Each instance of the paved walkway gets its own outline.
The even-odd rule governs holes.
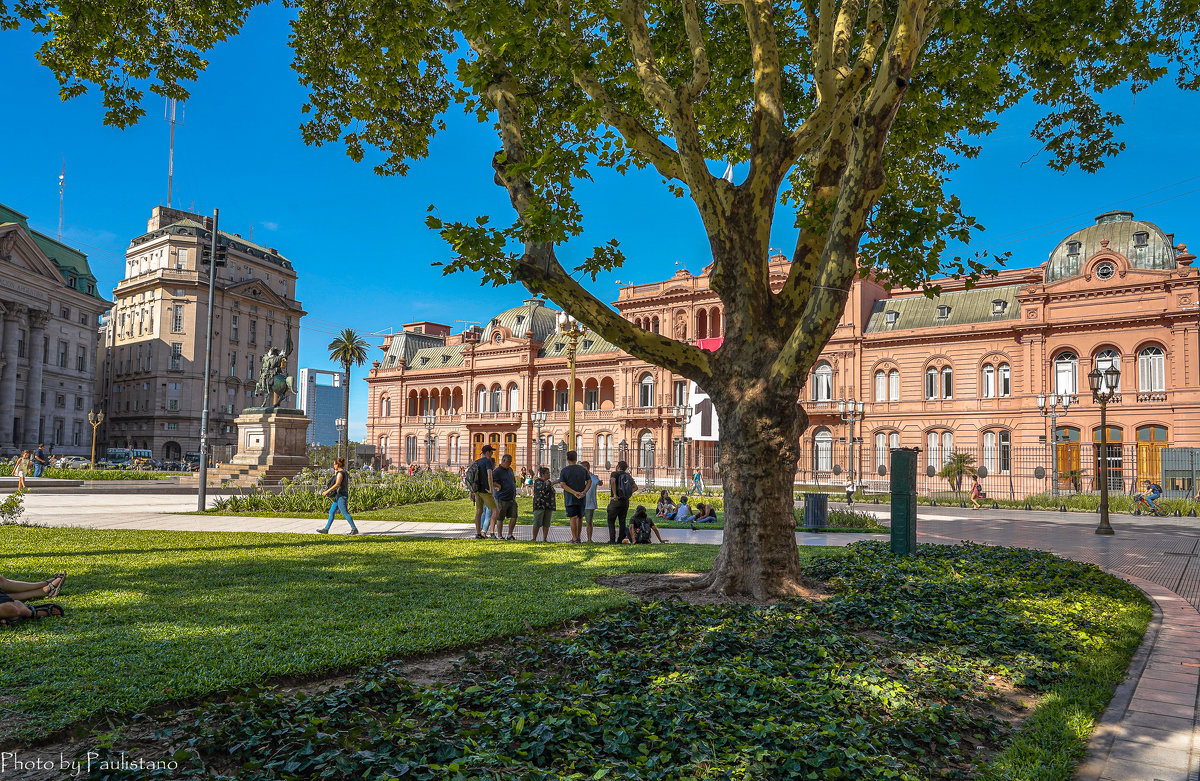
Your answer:
[[[1200,612],[1200,520],[1192,518],[1139,518],[1114,515],[1115,536],[1094,535],[1097,516],[1090,514],[924,508],[918,511],[918,540],[930,543],[975,543],[1036,548],[1081,561],[1094,563],[1133,582],[1153,599],[1157,610],[1154,621],[1091,741],[1088,759],[1076,774],[1079,781],[1200,781]],[[195,497],[174,495],[79,495],[34,493],[27,498],[25,520],[49,525],[117,529],[314,533],[324,522],[318,518],[294,519],[176,515],[197,509]],[[455,538],[473,538],[473,524],[357,521],[363,534]],[[720,544],[723,532],[713,529],[687,530],[663,529],[663,536],[672,543]],[[801,545],[844,545],[862,539],[887,539],[879,535],[797,533]],[[551,541],[566,541],[570,535],[566,527],[551,527]],[[889,516],[885,506],[855,506],[874,513],[886,522]],[[597,526],[593,539],[607,542],[607,526]],[[519,526],[516,535],[528,540],[531,527]],[[344,533],[349,527],[339,518],[333,531]]]

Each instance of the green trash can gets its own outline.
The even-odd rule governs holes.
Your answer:
[[[917,449],[899,448],[890,450],[890,482],[891,504],[890,538],[892,552],[897,555],[908,555],[916,548],[916,514],[917,500],[916,489]]]

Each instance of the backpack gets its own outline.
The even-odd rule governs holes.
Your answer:
[[[479,461],[477,460],[469,464],[464,476],[464,482],[469,491],[473,492],[477,490],[479,484],[479,480],[481,472]]]
[[[616,498],[622,500],[628,500],[633,496],[634,490],[634,484],[632,479],[628,472],[620,472],[617,478],[616,485]]]
[[[651,524],[649,519],[641,519],[636,524],[635,544],[650,544],[651,540]]]

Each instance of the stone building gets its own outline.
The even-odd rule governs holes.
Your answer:
[[[159,206],[154,208],[145,233],[133,239],[127,249],[125,278],[115,287],[113,311],[102,329],[102,364],[96,387],[105,409],[104,440],[107,446],[147,449],[158,459],[176,460],[199,452],[207,317],[208,266],[202,262],[201,249],[208,249],[212,235],[203,216]],[[217,460],[228,461],[237,440],[234,419],[244,408],[258,404],[253,394],[263,354],[272,347],[284,348],[289,330],[294,347],[288,370],[294,377],[299,338],[299,320],[305,313],[295,296],[296,275],[291,263],[278,252],[235,234],[221,231],[217,242],[227,250],[227,264],[216,268],[210,394],[209,439]]]
[[[96,280],[83,253],[29,227],[25,215],[0,204],[0,313],[3,317],[0,344],[0,454],[11,455],[22,448],[35,448],[39,444],[53,445],[54,455],[88,455],[91,444],[91,430],[86,417],[94,406],[96,322],[111,305],[98,293]]]
[[[1128,212],[1109,212],[1057,243],[1041,266],[1006,270],[968,290],[963,283],[945,279],[939,296],[886,287],[873,277],[855,279],[842,319],[800,395],[811,422],[801,441],[798,482],[839,483],[850,472],[869,487],[886,482],[879,471],[892,447],[920,447],[925,488],[946,482],[935,475],[959,452],[988,468],[985,489],[1027,494],[1049,489],[1091,490],[1101,470],[1099,410],[1087,386],[1088,371],[1113,365],[1122,370],[1119,400],[1109,405],[1107,471],[1114,488],[1130,489],[1146,478],[1160,479],[1159,456],[1166,446],[1200,446],[1200,278],[1191,253],[1170,234]],[[454,465],[466,463],[484,443],[499,444],[523,464],[540,460],[531,410],[547,413],[542,438],[556,445],[566,436],[568,363],[553,311],[533,298],[494,317],[485,328],[452,335],[448,326],[416,323],[385,339],[383,357],[369,373],[368,437],[395,465],[423,459],[426,411],[434,413],[432,462]],[[577,448],[604,466],[623,445],[627,461],[647,475],[669,481],[698,467],[711,480],[716,444],[684,441],[672,407],[690,399],[686,380],[626,355],[589,332],[581,344],[576,380]],[[679,271],[670,280],[623,287],[613,305],[624,317],[643,327],[719,350],[723,326],[722,308],[706,276]],[[782,255],[769,259],[772,285],[781,287],[790,268]],[[1070,403],[1051,433],[1048,412],[1051,394]],[[845,422],[838,401],[863,401],[862,420]]]

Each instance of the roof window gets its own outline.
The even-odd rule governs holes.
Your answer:
[[[1077,241],[1071,241],[1067,243],[1067,251],[1069,255],[1076,255],[1080,254],[1081,248],[1081,242]]]
[[[894,325],[897,321],[899,316],[899,312],[893,310],[889,310],[885,312],[885,320],[888,325]]]
[[[441,356],[443,364],[448,362],[450,358],[450,354],[444,354]]]
[[[992,302],[992,315],[1001,315],[1006,311],[1007,305],[1007,301],[1000,299],[994,299]]]
[[[937,308],[937,318],[943,320],[948,318],[951,310],[951,307],[947,305],[939,305]]]
[[[555,352],[561,352],[564,346],[563,343],[556,343],[555,342],[554,347]]]
[[[1134,246],[1141,247],[1148,245],[1149,233],[1145,231],[1138,231],[1133,234],[1134,242]]]
[[[521,325],[524,321],[526,319],[525,315],[517,315],[516,318],[516,325]]]
[[[431,359],[427,356],[422,356],[421,361],[422,365],[426,365],[429,361]]]
[[[583,342],[583,347],[585,350],[590,348],[594,345],[594,341],[585,339]]]

